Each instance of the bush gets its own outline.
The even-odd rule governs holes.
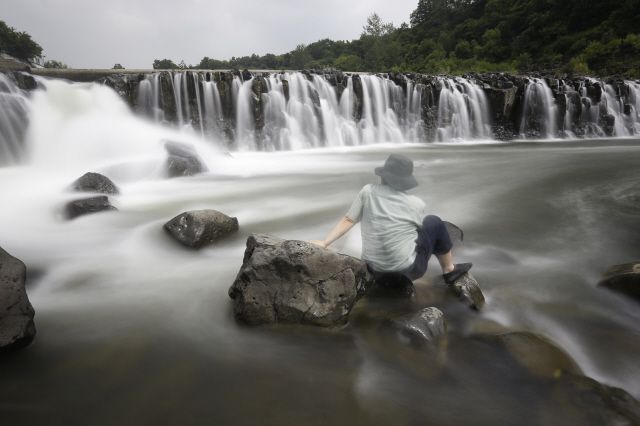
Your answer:
[[[69,67],[65,64],[61,62],[53,60],[49,60],[45,62],[44,66],[45,68],[64,69],[68,69]]]

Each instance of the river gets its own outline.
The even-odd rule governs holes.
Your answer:
[[[540,384],[514,373],[506,361],[492,356],[472,335],[491,329],[525,330],[542,333],[562,347],[588,376],[640,398],[640,311],[636,302],[596,286],[604,271],[612,265],[640,259],[640,140],[636,138],[462,143],[390,144],[275,152],[225,152],[201,140],[195,132],[181,132],[137,118],[106,87],[70,90],[64,82],[34,96],[24,164],[0,168],[0,245],[28,266],[27,292],[36,312],[37,339],[27,349],[4,357],[1,364],[0,413],[12,424],[269,424],[542,424],[538,401],[544,391]],[[227,293],[241,265],[247,235],[254,232],[301,240],[323,238],[345,213],[362,185],[379,182],[373,171],[392,152],[412,157],[420,186],[409,192],[425,201],[428,211],[463,228],[466,242],[453,259],[474,262],[472,271],[487,298],[486,310],[467,321],[449,321],[450,344],[444,372],[425,365],[425,371],[413,372],[389,360],[382,362],[353,324],[339,331],[286,327],[259,329],[238,327],[232,316],[232,302]],[[241,230],[234,239],[197,251],[182,248],[163,229],[163,224],[183,211],[210,208],[238,218]],[[109,197],[119,211],[89,215],[67,222],[61,214],[64,203],[79,197],[66,187],[88,171],[106,174],[119,186],[122,194]],[[163,179],[160,172],[165,156],[161,140],[181,140],[195,145],[210,171],[192,178]],[[360,235],[357,227],[331,247],[341,253],[360,256]],[[428,288],[439,267],[433,262],[418,288]]]

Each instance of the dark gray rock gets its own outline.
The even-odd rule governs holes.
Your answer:
[[[228,294],[234,301],[234,314],[237,321],[249,325],[260,325],[280,323],[310,325],[327,327],[340,326],[348,323],[348,316],[356,301],[363,297],[371,287],[373,278],[364,261],[326,249],[313,244],[301,241],[284,240],[266,234],[251,234],[248,239],[242,266]]]
[[[228,216],[215,210],[198,210],[184,212],[167,222],[164,227],[176,240],[187,246],[197,249],[212,243],[225,237],[237,231],[239,227],[237,218]]]
[[[605,274],[599,285],[609,289],[626,295],[640,302],[640,262],[639,262],[616,265],[608,269]]]
[[[68,203],[65,208],[66,214],[68,219],[73,219],[83,215],[105,211],[117,210],[118,209],[110,204],[107,196],[99,196],[85,199],[75,200]]]
[[[169,141],[165,143],[165,148],[169,154],[166,165],[167,174],[169,178],[177,177],[192,176],[207,171],[206,167],[197,153],[194,147],[187,144]]]
[[[84,175],[76,181],[72,183],[71,188],[73,191],[84,192],[91,192],[115,195],[120,193],[116,185],[108,178],[101,174],[89,172]]]
[[[35,325],[33,320],[35,312],[29,301],[25,288],[26,267],[23,262],[13,257],[0,247],[0,350],[18,349],[29,345],[34,339],[36,332]]]
[[[404,343],[417,347],[421,347],[428,343],[432,343],[441,336],[445,335],[447,330],[447,322],[442,312],[438,309],[434,307],[428,307],[417,312],[398,315],[387,319],[383,323],[383,328],[393,333],[397,339]]]
[[[443,281],[440,285],[446,288],[447,292],[458,298],[459,301],[465,304],[469,307],[476,310],[481,310],[485,303],[485,299],[479,285],[470,273],[465,273],[452,284],[445,284]]]

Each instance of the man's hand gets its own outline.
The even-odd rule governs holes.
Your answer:
[[[327,244],[322,240],[308,240],[306,242],[321,246],[321,247],[326,248],[327,246]]]

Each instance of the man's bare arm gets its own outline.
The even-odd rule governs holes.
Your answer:
[[[325,248],[341,237],[349,231],[356,223],[346,216],[340,220],[340,221],[324,240],[310,240],[307,242],[319,245]]]

